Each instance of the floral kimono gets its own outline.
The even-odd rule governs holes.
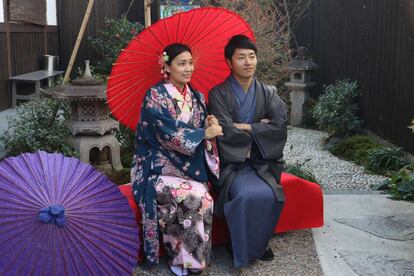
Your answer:
[[[164,246],[170,258],[171,265],[181,265],[186,268],[202,269],[209,263],[211,251],[211,234],[213,203],[206,184],[208,177],[208,166],[214,175],[218,175],[218,161],[217,152],[211,140],[204,140],[204,121],[206,117],[205,104],[202,94],[191,90],[187,85],[182,93],[172,83],[159,83],[147,92],[142,105],[140,121],[137,126],[136,147],[131,174],[134,197],[141,209],[143,225],[144,250],[147,263],[156,264],[159,260],[159,232],[163,234]]]

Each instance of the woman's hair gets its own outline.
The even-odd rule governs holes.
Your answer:
[[[228,43],[225,47],[224,54],[225,52],[225,59],[231,60],[234,53],[236,49],[250,49],[254,51],[257,55],[257,49],[253,42],[247,36],[243,35],[235,35],[230,39]]]
[[[168,56],[168,60],[164,60],[166,64],[171,65],[172,60],[177,56],[182,53],[185,52],[189,52],[191,55],[191,51],[190,47],[184,44],[179,43],[175,43],[167,46],[166,47],[163,51]]]

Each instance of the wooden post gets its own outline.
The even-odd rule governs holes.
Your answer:
[[[48,53],[47,37],[47,25],[45,25],[44,27],[43,25],[43,29],[44,45],[44,55],[47,55]]]
[[[408,1],[408,20],[411,26],[411,29],[413,32],[414,28],[414,2],[412,1]]]
[[[76,56],[83,36],[88,22],[89,18],[94,2],[94,0],[89,0],[88,4],[82,23],[76,42],[67,68],[63,81],[63,83],[67,83],[69,80],[70,75]]]
[[[151,6],[152,0],[144,0],[144,10],[145,24],[145,28],[149,27],[151,24]]]
[[[8,5],[8,1],[4,0],[3,3],[4,21],[6,29],[6,48],[7,60],[8,78],[10,78],[12,74],[11,59],[11,47],[10,28],[10,22],[9,18],[10,18]]]

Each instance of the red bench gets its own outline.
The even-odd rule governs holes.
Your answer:
[[[323,212],[323,198],[322,191],[319,185],[292,175],[286,173],[282,173],[281,180],[281,185],[283,186],[286,200],[279,220],[274,232],[277,233],[285,232],[291,230],[313,228],[322,227],[324,223]],[[214,216],[212,234],[212,241],[213,245],[218,245],[226,243],[228,240],[228,235],[227,226],[224,219]],[[138,225],[141,225],[141,214],[132,195],[131,184],[120,185],[120,190],[127,198],[131,207],[134,211],[136,215]]]

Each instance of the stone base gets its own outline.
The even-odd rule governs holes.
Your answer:
[[[304,117],[306,113],[306,107],[305,103],[308,101],[309,97],[309,93],[305,91],[293,91],[291,92],[290,93],[290,98],[292,106],[291,108],[290,121],[290,125],[294,126],[298,126],[301,125],[304,120]]]
[[[112,166],[115,170],[122,170],[122,166],[120,156],[120,148],[119,143],[115,137],[115,136],[111,134],[100,136],[72,136],[68,137],[68,141],[76,150],[80,152],[80,160],[86,163],[90,163],[90,155],[91,149],[96,148],[101,152],[105,150],[105,146],[110,152],[110,162]]]

